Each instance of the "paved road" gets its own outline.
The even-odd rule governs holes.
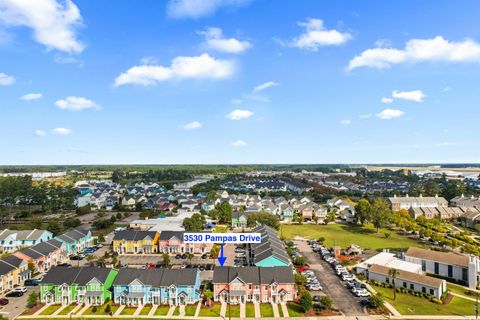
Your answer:
[[[316,253],[312,251],[312,250],[306,241],[295,240],[294,242],[310,267],[315,273],[324,290],[324,292],[332,298],[335,305],[342,312],[347,316],[364,315],[363,309],[359,303],[360,299],[354,296],[344,285],[327,262],[326,262]]]

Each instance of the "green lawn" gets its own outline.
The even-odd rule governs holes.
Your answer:
[[[216,226],[214,230],[215,233],[223,233],[228,232],[228,227],[226,226]]]
[[[294,303],[289,303],[287,304],[287,308],[290,317],[303,317],[304,315],[301,308],[298,304]]]
[[[58,315],[68,315],[68,313],[69,313],[76,307],[78,306],[75,304],[71,304],[67,306],[58,313]]]
[[[283,312],[282,306],[279,304],[277,304],[279,314],[280,318],[283,318],[284,317]]]
[[[233,318],[237,318],[240,317],[240,306],[238,305],[231,305],[229,306],[231,307],[227,306],[225,317],[228,318],[229,316]]]
[[[374,287],[376,291],[382,294],[387,302],[391,304],[403,315],[453,315],[457,316],[474,315],[474,306],[475,302],[460,298],[454,296],[449,304],[438,304],[431,302],[426,298],[416,297],[409,294],[405,294],[397,293],[395,302],[393,299],[393,289],[378,287]]]
[[[149,304],[148,304],[144,306],[140,312],[139,316],[140,315],[148,315],[151,310],[152,310],[153,306]]]
[[[42,311],[40,315],[51,315],[61,307],[63,306],[59,304],[57,305],[51,305],[47,307],[47,308]]]
[[[154,314],[154,315],[159,316],[163,316],[167,315],[168,312],[170,308],[170,306],[166,305],[160,305],[156,310]]]
[[[264,317],[272,317],[274,316],[273,309],[272,305],[268,303],[262,303],[261,305],[260,303],[260,308],[261,316]]]
[[[137,309],[137,307],[125,307],[120,313],[120,315],[133,315]]]
[[[378,250],[385,248],[400,249],[404,250],[411,246],[422,247],[423,245],[407,237],[385,229],[380,229],[378,233],[372,225],[367,225],[363,226],[346,224],[331,224],[325,225],[305,224],[303,225],[281,225],[280,235],[288,239],[292,239],[297,236],[313,239],[317,239],[322,236],[326,238],[325,245],[330,247],[335,245],[343,247],[347,247],[351,244],[355,244],[367,249]],[[384,232],[390,232],[389,238],[385,238]]]
[[[246,303],[245,308],[246,308],[245,312],[245,316],[248,317],[252,318],[255,317],[255,313],[254,304],[252,303]]]
[[[174,311],[172,315],[175,316],[179,316],[180,314],[180,312],[179,307],[175,307]]]
[[[189,305],[185,306],[185,316],[194,316],[197,308],[197,304],[193,304],[195,305]]]
[[[469,288],[463,287],[462,286],[450,283],[447,283],[447,289],[452,292],[457,294],[469,297],[475,298],[476,295],[474,291],[470,290]]]
[[[221,304],[214,304],[211,308],[205,307],[207,306],[202,306],[200,310],[199,315],[201,317],[218,317],[220,314]]]

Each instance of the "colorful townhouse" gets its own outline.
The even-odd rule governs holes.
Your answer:
[[[113,239],[113,251],[119,254],[148,254],[157,253],[158,249],[159,233],[155,231],[127,230],[116,232]]]
[[[66,251],[68,255],[73,255],[78,253],[82,251],[93,244],[93,240],[91,231],[87,229],[81,228],[77,228],[56,237],[55,239],[64,243],[66,247]]]
[[[111,296],[110,289],[116,276],[118,271],[114,269],[88,267],[78,268],[54,267],[45,275],[40,285],[40,302],[48,304],[57,304],[84,303],[92,305],[102,305],[108,297],[109,300]]]
[[[56,239],[52,239],[45,242],[40,243],[34,246],[14,253],[14,256],[23,260],[29,263],[33,263],[37,271],[42,272],[47,271],[58,264],[65,262],[68,258],[66,251],[66,245]]]
[[[247,228],[247,224],[248,214],[247,212],[238,211],[234,211],[233,213],[232,211],[231,222],[232,228]]]
[[[5,253],[11,253],[23,248],[32,246],[42,242],[47,241],[53,238],[53,234],[46,230],[40,230],[36,229],[32,230],[13,230],[5,229],[0,232],[0,252]]]
[[[0,294],[4,295],[3,294],[11,290],[16,286],[23,285],[23,281],[30,278],[31,273],[28,269],[28,263],[21,259],[14,256],[9,256],[0,260]]]
[[[199,254],[210,253],[210,252],[214,245],[213,243],[184,243],[183,240],[184,231],[161,231],[159,238],[158,246],[159,248],[159,252],[164,253],[174,254],[181,253],[188,253]]]
[[[192,304],[198,302],[200,298],[200,274],[198,269],[146,269],[148,270],[136,269],[122,268],[115,279],[113,285],[114,302],[123,305],[132,306],[136,306],[148,304],[159,305],[181,305]]]
[[[261,267],[289,266],[291,263],[282,242],[278,236],[276,230],[267,226],[262,225],[255,228],[250,232],[255,233],[260,233],[262,238],[260,243],[249,244],[248,248],[250,259],[256,266]]]
[[[214,296],[214,301],[221,302],[229,302],[234,304],[250,302],[259,303],[283,303],[296,299],[296,291],[293,271],[291,267],[215,267],[213,278]]]

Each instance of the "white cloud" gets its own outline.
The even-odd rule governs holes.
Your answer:
[[[458,42],[445,40],[442,36],[438,36],[432,39],[412,39],[407,42],[404,49],[384,48],[374,48],[365,50],[361,54],[354,57],[349,63],[347,69],[350,70],[361,67],[382,68],[388,68],[393,65],[402,63],[433,62],[480,62],[480,44],[470,39],[466,39]]]
[[[8,75],[4,73],[0,73],[0,86],[7,86],[13,84],[15,82],[15,78],[12,76]]]
[[[400,117],[404,114],[404,112],[400,110],[387,108],[388,109],[385,109],[376,115],[378,117],[382,119],[388,120]]]
[[[237,147],[242,147],[247,145],[248,144],[244,141],[240,139],[235,141],[232,144],[232,146]]]
[[[235,109],[226,116],[228,118],[231,120],[238,120],[247,119],[251,117],[254,113],[248,110],[240,109]]]
[[[393,102],[393,99],[391,98],[386,97],[382,97],[381,101],[382,103],[389,104]]]
[[[306,28],[306,32],[295,38],[287,45],[291,45],[290,46],[313,51],[317,51],[320,47],[325,46],[335,46],[340,45],[346,42],[353,37],[348,33],[343,33],[333,29],[329,30],[325,29],[324,24],[322,20],[318,19],[309,18],[304,22],[299,22],[298,25]]]
[[[406,91],[398,91],[396,90],[392,92],[392,96],[393,98],[405,100],[417,102],[422,102],[424,97],[425,97],[424,93],[420,90]]]
[[[133,67],[118,76],[115,80],[116,87],[128,84],[134,84],[147,86],[151,85],[155,85],[159,82],[176,79],[180,80],[185,79],[218,79],[230,77],[234,72],[234,63],[229,60],[216,59],[205,53],[203,55],[190,57],[184,56],[180,56],[173,59],[170,66],[167,67],[158,65],[141,65]]]
[[[167,6],[167,10],[170,17],[177,18],[183,18],[187,17],[192,18],[199,18],[205,16],[211,15],[221,7],[234,6],[240,6],[248,4],[251,0],[170,0]]]
[[[81,23],[82,19],[78,7],[70,0],[61,1],[57,0],[37,0],[33,1],[19,0],[2,0],[0,3],[0,23],[9,26],[23,26],[33,29],[33,36],[35,40],[48,48],[70,53],[78,53],[82,52],[85,46],[76,38],[76,29]]]
[[[92,109],[90,108],[100,109],[100,106],[93,101],[83,97],[69,96],[64,99],[56,100],[55,105],[59,108],[63,110],[76,111],[80,111],[86,109]]]
[[[345,120],[341,120],[340,123],[343,125],[349,125],[351,124],[351,120],[347,119],[343,119]]]
[[[46,136],[46,132],[42,130],[35,130],[34,134],[37,136]]]
[[[193,121],[193,122],[188,123],[182,126],[183,128],[187,130],[191,130],[198,129],[202,127],[202,125],[201,123],[197,121]]]
[[[40,93],[28,93],[30,94],[26,94],[20,97],[20,100],[28,101],[41,99],[44,96]]]
[[[56,128],[52,130],[52,133],[58,135],[69,135],[73,132],[69,129],[60,127],[58,128]]]
[[[222,29],[213,27],[209,27],[204,31],[198,31],[197,33],[204,36],[205,38],[204,46],[209,49],[221,52],[237,54],[245,51],[250,48],[251,48],[251,44],[247,41],[241,41],[237,39],[233,38],[225,38],[223,35]]]
[[[278,83],[273,81],[269,81],[262,84],[256,86],[253,90],[253,92],[257,92],[262,91],[266,89],[274,86],[278,86],[280,84]]]

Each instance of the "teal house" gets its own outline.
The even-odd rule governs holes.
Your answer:
[[[58,236],[54,238],[61,242],[66,244],[66,253],[69,255],[76,254],[82,251],[93,244],[93,240],[91,231],[86,229],[81,228],[77,228]]]
[[[250,255],[255,266],[262,267],[266,267],[289,266],[291,263],[282,242],[279,238],[275,229],[264,225],[255,227],[251,232],[254,233],[260,233],[262,237],[261,243],[250,244]]]
[[[231,222],[232,228],[246,228],[247,226],[247,218],[248,214],[244,212],[237,211],[233,211],[235,212],[232,212]]]

